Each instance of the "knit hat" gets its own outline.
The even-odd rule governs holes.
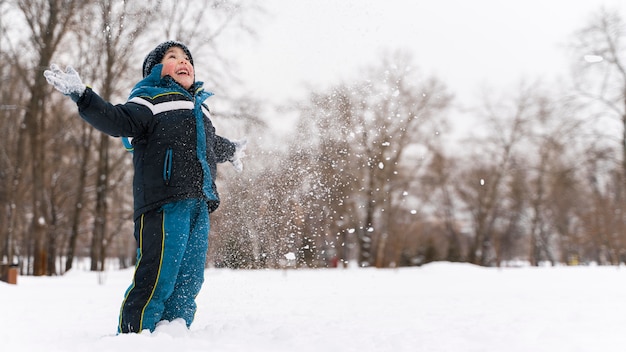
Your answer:
[[[191,64],[193,67],[193,59],[191,54],[189,50],[186,45],[180,42],[176,41],[167,41],[160,44],[147,55],[144,60],[143,65],[143,76],[144,78],[149,75],[151,71],[155,66],[161,62],[165,54],[171,47],[175,46],[181,48],[188,57]]]

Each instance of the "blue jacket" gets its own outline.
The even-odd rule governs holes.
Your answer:
[[[150,75],[138,82],[131,92],[129,99],[125,104],[113,105],[104,100],[88,87],[77,103],[81,117],[97,129],[112,136],[131,137],[134,149],[133,158],[135,172],[133,181],[134,211],[135,219],[145,212],[158,208],[165,204],[184,199],[197,198],[206,200],[210,213],[219,206],[219,196],[214,182],[217,172],[216,163],[232,160],[236,146],[228,140],[217,135],[210,119],[210,112],[203,102],[213,94],[203,91],[202,82],[196,82],[193,87],[194,93],[190,93],[168,76],[160,78],[162,65],[155,66]]]

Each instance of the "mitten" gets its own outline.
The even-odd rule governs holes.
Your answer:
[[[231,141],[235,146],[235,151],[231,159],[230,160],[233,166],[237,172],[242,172],[243,168],[243,165],[241,160],[245,155],[245,151],[247,143],[247,140],[248,139],[244,138],[240,140]]]
[[[82,82],[78,74],[71,66],[67,66],[65,73],[55,64],[51,64],[50,70],[45,70],[44,75],[48,83],[52,85],[59,91],[65,95],[70,97],[74,102],[77,102],[87,88]]]

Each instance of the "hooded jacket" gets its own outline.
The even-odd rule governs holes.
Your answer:
[[[89,88],[77,102],[80,116],[98,130],[115,137],[132,137],[134,171],[133,188],[135,220],[145,212],[158,208],[165,204],[184,199],[194,198],[205,199],[211,213],[219,206],[219,197],[215,183],[217,171],[216,164],[231,160],[235,151],[235,145],[227,139],[217,135],[210,119],[210,112],[203,102],[213,94],[203,90],[201,82],[196,82],[189,92],[168,76],[161,78],[162,64],[157,64],[149,75],[135,85],[126,104],[112,105],[104,100]]]

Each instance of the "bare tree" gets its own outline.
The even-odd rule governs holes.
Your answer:
[[[591,142],[594,147],[590,151],[597,156],[608,156],[613,154],[609,150],[617,140],[621,155],[612,160],[618,167],[605,166],[599,170],[605,170],[608,174],[600,175],[597,170],[589,169],[593,197],[596,201],[593,209],[607,206],[613,210],[607,219],[600,221],[599,215],[605,211],[595,211],[596,226],[587,227],[589,232],[601,237],[592,240],[598,244],[596,252],[612,252],[604,262],[617,262],[622,250],[621,243],[626,234],[622,225],[626,216],[623,206],[626,186],[626,24],[619,12],[603,8],[591,16],[589,23],[578,31],[574,36],[572,46],[578,60],[574,62],[572,75],[576,94],[582,101],[582,108],[592,119],[596,140]],[[604,166],[605,158],[600,160],[588,160],[591,165],[597,162]],[[618,134],[611,133],[616,130],[622,132]],[[618,184],[613,184],[616,179]]]
[[[25,199],[27,185],[22,179],[27,160],[25,144],[27,140],[26,129],[23,123],[23,111],[25,104],[25,83],[13,77],[12,65],[5,65],[0,71],[0,132],[3,136],[3,142],[0,146],[0,180],[5,187],[0,188],[0,203],[2,204],[0,222],[0,262],[13,264],[19,254],[18,250],[19,234],[23,232],[23,226],[22,222],[25,218],[20,215]],[[9,28],[5,26],[4,18],[10,14],[2,2],[0,6],[0,15],[2,19],[0,23],[0,37],[3,44],[0,47],[0,60],[7,62],[10,61],[10,53],[4,44],[7,37],[11,35]]]
[[[316,216],[324,216],[318,225],[322,230],[317,234],[336,246],[345,246],[344,231],[351,229],[356,238],[359,256],[358,261],[362,266],[385,265],[394,259],[385,257],[387,244],[398,242],[390,239],[389,225],[392,221],[395,207],[401,200],[410,180],[423,166],[419,159],[410,159],[409,148],[425,150],[436,136],[437,126],[443,124],[442,111],[446,108],[450,98],[441,82],[434,78],[420,79],[412,65],[410,56],[397,53],[384,58],[379,66],[369,70],[364,80],[352,85],[339,86],[324,93],[312,95],[311,104],[304,109],[297,139],[300,144],[308,143],[314,165],[307,166],[312,170],[308,193],[314,195],[308,199],[308,206],[315,209]]]
[[[553,263],[558,261],[559,251],[566,254],[568,250],[563,247],[570,239],[574,232],[572,225],[577,205],[581,203],[580,194],[582,190],[577,180],[577,167],[586,154],[584,144],[585,136],[582,132],[586,122],[577,114],[578,108],[568,99],[554,99],[546,92],[536,89],[530,134],[530,141],[532,145],[529,149],[532,153],[529,184],[530,196],[530,249],[529,260],[535,266],[542,260],[548,260]]]
[[[74,25],[80,10],[85,4],[81,1],[72,1],[51,0],[47,1],[17,1],[17,8],[23,17],[28,39],[19,42],[15,39],[7,38],[11,61],[22,64],[13,66],[19,79],[26,83],[29,97],[24,110],[24,123],[28,134],[29,148],[29,154],[32,159],[31,169],[32,185],[32,218],[30,231],[34,240],[34,256],[33,271],[35,275],[44,275],[50,273],[52,268],[48,268],[48,255],[46,249],[46,240],[49,234],[48,227],[52,216],[49,206],[49,186],[47,182],[49,175],[46,165],[46,153],[43,139],[46,128],[45,105],[48,87],[43,76],[43,70],[49,66],[52,57],[58,49],[62,40]],[[24,56],[25,51],[31,52],[33,56]]]
[[[510,179],[511,173],[517,163],[523,160],[518,154],[528,134],[528,126],[529,117],[533,113],[531,109],[532,99],[530,88],[522,88],[519,97],[513,99],[510,105],[502,103],[495,103],[503,100],[494,97],[485,102],[484,117],[486,123],[488,136],[477,144],[481,147],[469,157],[474,162],[461,178],[457,191],[460,197],[466,205],[472,219],[473,239],[468,255],[468,262],[483,265],[495,265],[497,261],[496,243],[499,239],[499,232],[506,209],[504,200]]]
[[[573,75],[576,93],[587,102],[589,114],[599,111],[598,118],[604,118],[607,114],[617,121],[622,132],[620,136],[609,135],[609,138],[619,137],[622,152],[621,159],[622,174],[626,173],[626,41],[626,24],[618,11],[603,9],[593,15],[588,25],[579,30],[574,37],[572,46],[578,60],[573,63]],[[606,125],[600,127],[605,130]]]

